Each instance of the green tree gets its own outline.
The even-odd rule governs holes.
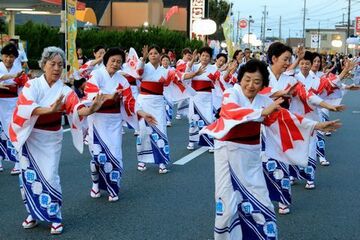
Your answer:
[[[209,14],[210,19],[214,20],[216,23],[218,27],[217,31],[212,35],[209,37],[212,39],[217,39],[221,41],[225,39],[223,33],[223,29],[221,25],[223,24],[231,7],[226,0],[209,0]]]

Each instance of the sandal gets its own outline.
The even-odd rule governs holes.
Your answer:
[[[315,183],[313,182],[307,182],[305,186],[305,189],[310,189],[308,190],[315,189]]]
[[[29,216],[23,221],[22,226],[25,229],[30,229],[36,227],[38,224],[39,223],[30,216]],[[28,219],[30,218],[31,220]]]
[[[61,224],[57,223],[53,223],[51,226],[51,231],[49,232],[53,235],[58,235],[62,233],[63,229],[63,225],[60,223]]]
[[[280,207],[279,205],[278,213],[282,215],[285,215],[290,213],[290,208],[288,206]]]
[[[137,168],[138,171],[142,171],[141,172],[146,170],[147,169],[145,163],[138,163]]]
[[[92,188],[90,194],[91,197],[93,198],[97,198],[101,197],[101,195],[100,190],[96,191]]]

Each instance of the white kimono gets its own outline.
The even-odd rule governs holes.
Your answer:
[[[212,90],[217,81],[219,81],[220,77],[220,72],[218,71],[216,66],[209,64],[206,68],[205,72],[202,74],[191,79],[191,84],[192,88],[196,91],[196,95],[190,98],[189,111],[189,142],[197,143],[201,146],[208,146],[213,147],[213,139],[205,134],[200,136],[199,132],[203,127],[208,125],[212,123],[214,119],[213,111]],[[198,63],[187,69],[187,72],[195,72],[201,67],[201,63]]]
[[[108,191],[109,195],[113,197],[117,196],[119,192],[121,178],[123,170],[122,151],[122,120],[126,121],[137,129],[137,118],[135,112],[135,101],[133,97],[129,83],[118,71],[111,77],[104,66],[97,70],[93,71],[90,78],[87,82],[84,91],[88,100],[92,100],[97,94],[112,94],[121,89],[121,93],[118,99],[111,100],[107,100],[98,111],[87,118],[89,127],[89,148],[92,156],[91,165],[92,179],[94,183],[98,183],[101,189]]]
[[[1,108],[0,115],[0,158],[6,159],[11,161],[18,162],[17,153],[9,140],[9,131],[8,131],[12,114],[15,108],[17,99],[18,99],[19,87],[22,87],[24,83],[20,78],[10,79],[0,82],[6,85],[11,85],[9,90],[0,89],[0,104]],[[0,62],[0,78],[4,75],[12,74],[16,74],[22,70],[21,66],[14,64],[10,70],[6,68],[3,62]]]
[[[175,72],[166,69],[159,66],[156,68],[149,62],[144,65],[141,61],[138,66],[138,72],[141,77],[140,93],[137,99],[139,109],[151,114],[157,119],[157,125],[150,125],[143,119],[139,120],[140,133],[137,139],[137,151],[138,161],[144,163],[167,164],[170,162],[170,151],[167,134],[166,125],[166,117],[164,97],[163,95],[164,91],[164,85],[168,85],[175,79]]]
[[[78,101],[76,94],[59,79],[50,87],[45,79],[43,74],[41,77],[28,81],[25,85],[19,97],[11,122],[9,129],[10,138],[17,151],[21,152],[20,161],[21,172],[20,179],[20,186],[21,192],[27,211],[31,214],[33,218],[43,221],[60,223],[62,218],[61,214],[62,196],[61,192],[60,179],[58,171],[61,152],[63,135],[63,131],[61,125],[61,118],[62,112],[39,116],[32,116],[34,109],[38,107],[49,107],[62,95],[64,95],[63,104],[63,110],[68,116],[75,147],[81,151],[82,141],[82,134],[80,121],[77,116],[76,112]]]
[[[207,133],[217,139],[215,143],[215,190],[216,206],[215,239],[277,239],[276,223],[274,210],[269,195],[262,169],[262,162],[260,156],[260,125],[262,121],[272,132],[271,136],[276,136],[277,140],[273,142],[275,148],[279,148],[282,157],[278,157],[281,161],[290,162],[295,161],[302,153],[302,149],[297,148],[308,138],[316,122],[300,119],[285,109],[272,113],[265,119],[261,116],[262,110],[273,102],[269,97],[258,94],[251,103],[243,93],[240,85],[235,83],[234,87],[225,91],[219,119],[212,124],[204,128],[200,133]],[[285,126],[286,132],[282,131]]]

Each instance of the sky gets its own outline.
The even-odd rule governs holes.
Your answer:
[[[281,32],[282,38],[295,37],[302,37],[303,19],[304,0],[227,0],[234,4],[233,9],[233,15],[237,21],[239,12],[240,19],[247,18],[251,15],[255,22],[251,26],[251,31],[259,37],[261,30],[261,20],[264,10],[264,6],[266,5],[268,14],[266,21],[266,28],[271,30],[266,30],[266,37],[279,37],[279,18],[282,17],[282,23]],[[333,29],[335,24],[343,22],[343,13],[345,22],[347,22],[348,0],[306,0],[306,15],[305,28],[313,28],[317,29],[320,21],[320,28]],[[351,0],[351,12],[350,17],[354,21],[356,16],[360,16],[360,0]],[[248,30],[246,29],[242,31],[242,35]]]

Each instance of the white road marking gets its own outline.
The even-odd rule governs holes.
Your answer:
[[[173,164],[178,165],[184,165],[200,155],[205,152],[208,151],[208,147],[202,147],[189,154],[180,159],[173,163]]]

